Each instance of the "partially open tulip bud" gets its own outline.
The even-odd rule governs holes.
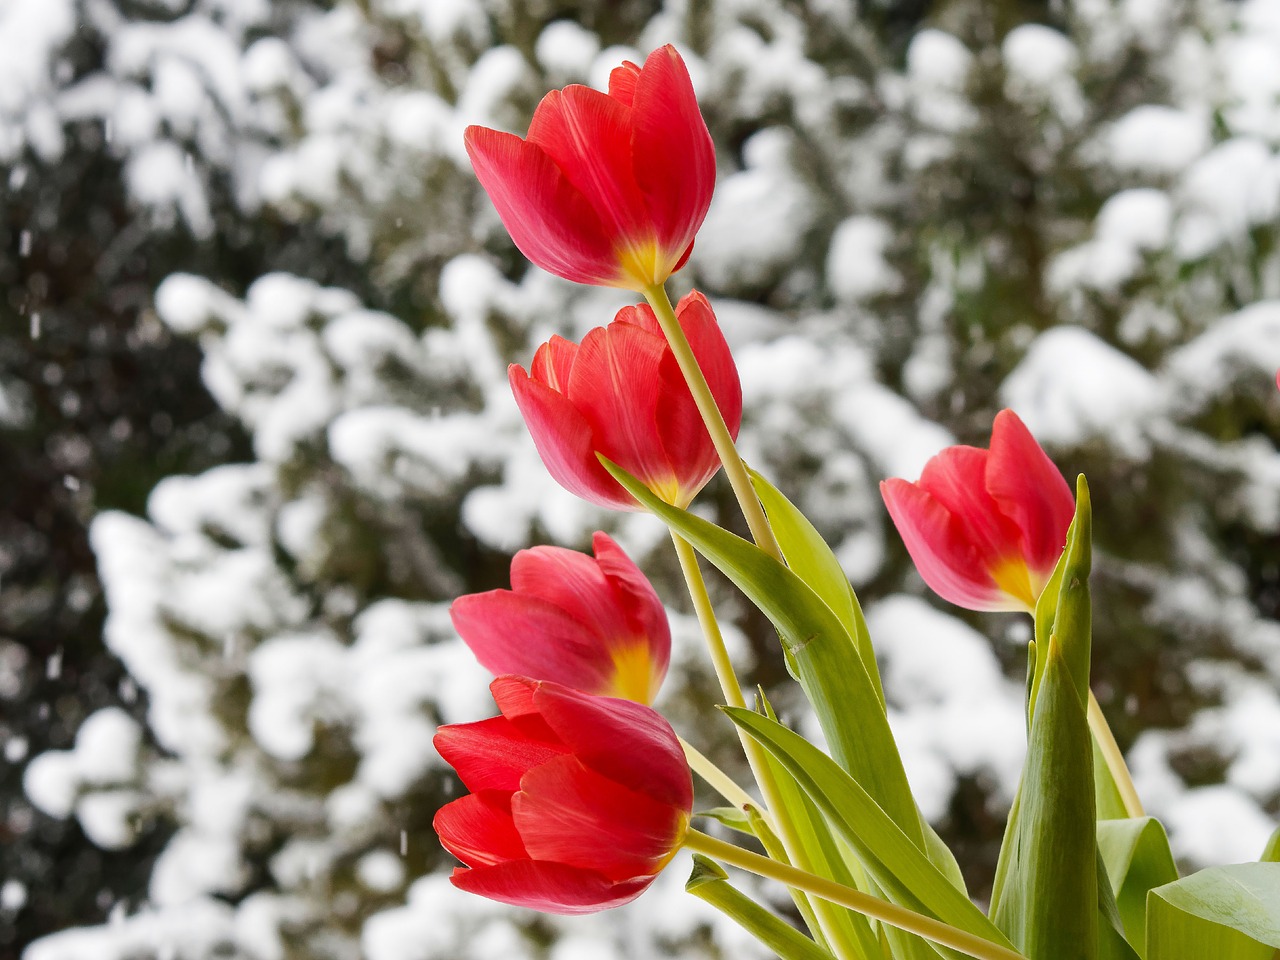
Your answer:
[[[968,609],[990,611],[1011,610],[1032,611],[1062,552],[1074,513],[1074,498],[1065,480],[1016,414],[1006,408],[994,420],[990,451],[966,446],[949,447],[927,462],[919,482],[890,479],[881,483],[882,496],[912,558],[924,581],[943,598]]]
[[[693,798],[691,776],[678,739],[666,721],[649,707],[631,701],[593,696],[551,682],[504,675],[490,686],[502,716],[479,722],[441,727],[434,740],[438,752],[453,766],[471,793],[446,805],[435,815],[434,826],[444,846],[465,864],[450,877],[456,887],[502,902],[558,914],[586,914],[627,903],[641,894],[682,845],[690,818]]]
[[[649,581],[610,537],[599,531],[593,537],[594,559],[579,552],[554,546],[541,546],[517,552],[511,567],[511,590],[497,590],[459,597],[450,607],[454,625],[482,665],[495,674],[516,674],[550,680],[588,693],[653,703],[669,664],[671,636],[664,608]]]
[[[621,509],[639,509],[638,504],[598,462],[598,452],[640,479],[664,501],[684,508],[720,467],[720,461],[688,387],[652,310],[646,305],[624,307],[607,327],[590,330],[580,346],[557,336],[537,349],[529,373],[513,363],[508,376],[517,402],[548,471],[563,487],[595,504]],[[706,297],[695,291],[681,300],[675,312],[731,434],[735,437],[741,420],[742,394],[736,366]]]
[[[571,281],[639,290],[661,283],[684,264],[710,204],[715,178],[714,148],[682,59],[669,44],[650,53],[642,68],[628,62],[613,71],[607,94],[576,84],[546,95],[536,110],[526,138],[474,125],[465,130],[465,144],[474,169],[517,247],[533,264]]]

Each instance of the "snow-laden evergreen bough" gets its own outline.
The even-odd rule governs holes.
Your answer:
[[[557,339],[539,349],[533,380],[513,366],[512,382],[549,471],[573,492],[606,505],[647,508],[667,524],[722,689],[724,713],[738,728],[759,797],[734,782],[647,705],[670,656],[665,630],[652,626],[651,592],[627,560],[630,590],[582,558],[527,558],[512,568],[518,604],[467,596],[455,603],[463,637],[497,676],[491,687],[502,716],[439,729],[434,742],[471,792],[438,811],[434,823],[442,843],[464,863],[450,878],[458,888],[506,903],[564,915],[596,912],[635,900],[683,846],[696,854],[689,892],[712,903],[786,960],[901,960],[937,952],[994,960],[1265,958],[1280,950],[1280,828],[1258,862],[1202,870],[1180,878],[1161,822],[1147,816],[1121,752],[1090,687],[1093,523],[1089,486],[1080,474],[1074,494],[1017,415],[1006,409],[995,419],[990,450],[952,446],[928,461],[918,482],[890,479],[881,485],[886,504],[924,580],[942,596],[969,609],[1020,611],[1033,617],[1026,700],[1027,757],[1008,822],[988,912],[970,902],[956,860],[918,810],[889,723],[872,640],[853,588],[812,524],[763,475],[750,471],[735,447],[741,390],[706,300],[699,295],[698,351],[665,292],[666,280],[683,265],[711,201],[715,158],[684,63],[667,45],[612,72],[607,93],[576,85],[549,94],[536,110],[527,140],[479,128],[467,131],[471,159],[516,243],[535,263],[568,279],[637,289],[649,303],[647,315],[625,306],[608,329],[596,328],[577,346]],[[829,754],[779,722],[761,690],[749,708],[702,575],[700,556],[726,575],[775,627],[791,672],[817,718]],[[708,476],[698,449],[720,456],[754,543],[687,510]],[[722,863],[786,884],[809,935],[735,890]],[[727,807],[694,812],[690,769],[720,793]],[[705,832],[690,820],[730,827],[761,844],[765,856]],[[691,430],[683,411],[696,406],[706,431]]]

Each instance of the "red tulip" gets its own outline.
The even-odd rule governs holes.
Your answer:
[[[517,552],[511,567],[512,590],[497,590],[459,597],[450,607],[454,625],[482,665],[496,674],[516,674],[551,680],[588,693],[652,703],[668,668],[671,639],[666,613],[650,582],[609,536],[599,531],[593,537],[595,560],[579,552],[552,546],[541,546]]]
[[[881,483],[882,496],[912,558],[925,582],[944,599],[972,610],[1015,610],[1032,611],[1062,552],[1074,511],[1074,499],[1066,481],[1015,413],[1003,409],[995,419],[989,451],[966,446],[949,447],[930,460],[917,483],[892,478]]]
[[[478,722],[441,727],[434,740],[437,749],[472,792],[438,810],[433,824],[444,846],[467,866],[455,869],[451,879],[458,888],[506,903],[558,914],[586,914],[626,903],[639,896],[680,847],[692,812],[692,779],[680,745],[668,723],[650,707],[627,700],[593,696],[554,683],[504,675],[490,686],[502,716]]]
[[[628,61],[611,73],[608,95],[578,84],[546,94],[535,112],[526,138],[474,125],[465,130],[465,144],[474,169],[517,247],[537,266],[573,282],[638,289],[661,283],[684,264],[709,207],[715,180],[714,148],[683,61],[670,44],[651,52],[642,68]]]
[[[597,461],[598,451],[640,479],[666,502],[685,507],[720,467],[720,461],[689,390],[652,310],[646,305],[624,307],[607,327],[590,330],[580,346],[556,336],[537,350],[528,375],[518,364],[509,367],[509,378],[517,402],[547,469],[563,487],[595,504],[622,509],[638,509],[638,504]],[[741,419],[742,395],[736,367],[707,299],[695,290],[680,301],[675,312],[732,435],[736,436]]]

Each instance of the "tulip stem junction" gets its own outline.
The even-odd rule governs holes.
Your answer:
[[[742,809],[748,806],[758,807],[757,801],[715,764],[681,736],[680,742],[690,768],[729,803],[736,808]]]
[[[655,284],[644,288],[642,292],[653,311],[675,357],[723,465],[727,477],[741,508],[753,538],[758,546],[781,562],[782,554],[723,416],[680,324],[664,285]]]
[[[1088,723],[1098,748],[1105,760],[1126,812],[1128,818],[1140,818],[1145,816],[1145,811],[1120,748],[1092,690],[1089,693],[1087,712]]]
[[[831,880],[804,871],[749,851],[690,828],[685,837],[684,846],[693,851],[766,878],[775,880],[824,900],[846,907],[871,918],[982,960],[1025,960],[1022,954],[977,935]]]

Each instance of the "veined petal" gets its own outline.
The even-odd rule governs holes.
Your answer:
[[[529,377],[544,384],[562,395],[566,392],[573,363],[578,351],[578,344],[554,334],[550,339],[537,349],[530,367]]]
[[[524,596],[535,597],[555,607],[584,627],[587,634],[598,643],[630,637],[633,632],[624,607],[620,605],[611,584],[596,560],[577,551],[551,546],[539,546],[517,552],[511,564],[511,589]],[[525,675],[543,677],[534,672]]]
[[[475,171],[517,247],[530,261],[550,272],[571,281],[592,284],[614,284],[619,271],[612,232],[607,232],[591,202],[574,186],[550,157],[535,145],[508,133],[471,125],[465,132],[465,145]]]
[[[987,491],[985,479],[989,451],[962,445],[946,448],[927,462],[917,486],[932,496],[955,517],[983,569],[991,569],[998,561],[1021,555],[1020,534],[1014,523],[1001,512],[997,503]]]
[[[497,675],[512,674],[551,680],[592,693],[608,693],[612,690],[613,666],[603,638],[593,627],[549,600],[523,592],[498,590],[458,597],[451,606],[450,613],[455,627],[482,666]]]
[[[608,84],[608,94],[626,107],[631,108],[635,91],[636,83],[642,69],[632,61],[624,61],[621,65],[611,71]]]
[[[707,299],[701,292],[694,290],[681,299],[676,308],[677,317],[732,436],[736,439],[742,417],[742,391],[738,370],[720,325]]]
[[[540,149],[551,159],[581,196],[585,197],[617,246],[618,239],[652,240],[652,231],[632,164],[631,145],[631,111],[616,98],[576,83],[545,95],[532,118],[527,140]]]
[[[436,750],[457,772],[464,785],[473,792],[496,791],[513,792],[519,788],[520,779],[530,768],[568,751],[539,719],[536,725],[527,723],[520,725],[502,716],[471,723],[440,726],[433,740]]]
[[[669,662],[671,639],[669,623],[665,609],[651,583],[626,553],[604,532],[596,532],[593,537],[593,548],[598,566],[619,598],[618,603],[627,612],[634,634],[646,638],[659,685],[664,676]]]
[[[565,755],[531,770],[522,779],[521,790],[512,797],[512,814],[520,837],[533,860],[556,862],[599,871],[612,881],[620,881],[659,871],[678,847],[687,819],[683,811],[623,786],[585,767],[577,758]]]
[[[433,820],[433,826],[443,846],[464,863],[470,866],[486,866],[512,860],[526,860],[530,857],[516,829],[511,810],[511,795],[506,792],[484,791],[469,794],[447,804],[438,810]]]
[[[687,69],[673,46],[665,45],[650,53],[637,77],[631,103],[635,176],[657,233],[657,241],[674,259],[682,254],[704,220],[711,201],[716,172],[714,145],[702,117]]]
[[[570,380],[569,399],[588,424],[600,452],[636,476],[665,500],[674,496],[677,476],[664,448],[657,416],[661,381],[660,368],[666,348],[665,341],[639,328],[615,321],[605,328],[594,328],[582,341]]]
[[[1014,600],[999,589],[992,579],[989,558],[981,556],[975,551],[964,525],[952,512],[932,495],[915,484],[896,478],[881,482],[882,497],[916,567],[928,586],[944,599],[968,609],[981,610],[1024,610],[1026,605]]]
[[[513,364],[509,369],[509,381],[518,406],[543,461],[553,478],[571,492],[593,503],[622,510],[637,510],[640,506],[606,471],[596,457],[597,444],[590,423],[565,396],[526,375],[522,367]]]
[[[455,870],[449,879],[457,888],[503,903],[558,915],[583,915],[622,905],[636,899],[653,880],[648,876],[619,883],[611,882],[598,872],[554,863],[527,861],[506,862],[494,866]]]
[[[1034,588],[1038,591],[1051,573],[1065,547],[1067,532],[1074,515],[1075,505],[1071,489],[1057,468],[1014,412],[1007,409],[997,414],[993,426],[990,450],[985,472],[985,486],[1005,516],[1010,518],[1022,533],[1022,553],[1029,568],[1040,582]]]
[[[692,779],[683,751],[673,730],[662,716],[647,706],[628,700],[590,696],[556,684],[538,684],[534,700],[542,717],[571,752],[590,768],[622,785],[687,811],[692,807]]]

